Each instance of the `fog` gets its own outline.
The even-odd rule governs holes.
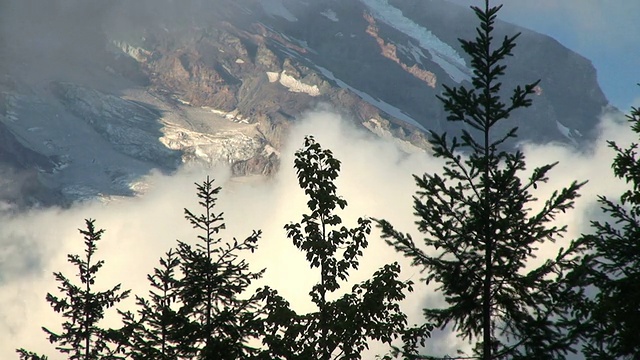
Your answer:
[[[76,229],[84,227],[84,218],[94,218],[98,227],[107,229],[97,255],[107,262],[99,274],[98,287],[104,288],[118,283],[142,296],[147,292],[145,276],[156,264],[159,257],[175,244],[176,239],[193,243],[196,234],[183,217],[183,207],[197,211],[194,182],[200,182],[209,174],[223,187],[216,210],[224,212],[227,228],[222,237],[226,239],[247,237],[254,230],[263,230],[258,251],[248,258],[253,269],[267,268],[266,277],[256,285],[270,284],[289,300],[298,312],[313,310],[307,294],[310,288],[318,279],[317,271],[310,271],[304,257],[286,237],[283,226],[292,221],[299,221],[306,208],[306,198],[298,186],[292,163],[295,150],[301,147],[304,135],[312,134],[324,148],[330,148],[343,165],[337,184],[339,192],[350,204],[341,215],[347,224],[354,224],[358,216],[367,216],[389,219],[399,230],[413,233],[416,239],[411,197],[416,190],[411,175],[439,171],[442,162],[423,153],[408,155],[400,151],[392,142],[374,138],[363,130],[354,128],[350,123],[329,112],[312,112],[293,129],[289,141],[282,153],[282,169],[272,178],[230,178],[228,169],[183,168],[172,177],[154,173],[148,177],[149,191],[139,198],[124,198],[105,203],[99,201],[82,203],[67,209],[42,209],[5,217],[0,230],[0,323],[0,358],[15,358],[14,348],[22,347],[56,356],[39,326],[58,329],[61,319],[44,300],[46,292],[55,292],[54,271],[60,271],[75,279],[75,270],[66,263],[66,253],[82,253],[82,238]],[[588,220],[594,215],[595,194],[617,195],[620,183],[611,178],[610,164],[613,153],[606,146],[605,139],[615,139],[623,145],[634,139],[627,125],[619,119],[603,117],[600,138],[591,151],[580,153],[559,144],[542,146],[522,145],[527,155],[529,167],[555,161],[561,162],[550,175],[550,183],[539,187],[537,195],[542,199],[553,190],[567,185],[574,180],[589,180],[574,211],[568,212],[557,221],[569,225],[569,234],[558,243],[541,248],[542,255],[554,253],[555,249],[581,232],[588,231]],[[352,282],[367,279],[380,265],[399,260],[403,266],[403,278],[420,282],[420,269],[412,268],[381,240],[376,229],[370,238],[370,245],[361,260],[362,268],[351,276]],[[419,284],[402,306],[414,322],[420,322],[420,311],[423,306],[438,304],[441,300],[431,289]],[[457,346],[467,347],[450,333],[436,333],[428,345],[429,351],[453,353]],[[108,324],[117,325],[118,319],[111,310]],[[134,300],[128,299],[119,308],[131,308]],[[384,352],[384,347],[374,346],[372,352]]]

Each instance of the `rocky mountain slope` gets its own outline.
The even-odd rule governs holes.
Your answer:
[[[270,174],[277,170],[279,153],[289,126],[308,110],[327,105],[379,136],[393,136],[407,148],[427,149],[425,130],[452,131],[437,97],[444,85],[468,84],[471,72],[456,38],[472,38],[476,21],[471,11],[441,0],[143,0],[132,1],[26,0],[1,3],[0,104],[0,176],[7,185],[1,195],[5,202],[18,205],[61,204],[88,197],[136,194],[139,178],[154,168],[169,173],[185,162],[229,163],[236,174]],[[597,83],[595,70],[589,61],[550,38],[506,23],[500,23],[497,29],[502,36],[522,32],[504,84],[505,88],[542,79],[532,109],[512,119],[522,138],[533,142],[563,141],[577,145],[592,138],[599,116],[608,103]]]

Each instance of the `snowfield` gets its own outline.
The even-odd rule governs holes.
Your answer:
[[[377,19],[417,40],[422,48],[428,51],[432,58],[432,61],[439,65],[453,80],[459,83],[465,80],[470,80],[470,71],[467,66],[465,61],[454,48],[441,40],[428,30],[409,19],[402,14],[402,11],[390,5],[387,0],[361,0],[371,11],[373,16]]]

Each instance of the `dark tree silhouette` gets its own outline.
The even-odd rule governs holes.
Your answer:
[[[242,298],[252,281],[261,278],[265,270],[255,273],[250,271],[248,263],[244,259],[240,259],[238,253],[245,251],[255,252],[261,232],[256,230],[248,237],[240,241],[234,239],[227,242],[216,236],[225,228],[222,213],[215,213],[214,209],[220,187],[213,188],[213,179],[208,178],[201,184],[196,184],[199,201],[203,213],[197,215],[185,208],[185,218],[196,228],[202,232],[195,247],[179,240],[177,251],[180,261],[181,278],[177,295],[181,303],[177,314],[189,320],[184,328],[180,352],[185,356],[194,356],[200,359],[243,359],[258,351],[247,343],[252,339],[260,336],[262,325],[259,314],[260,302],[259,296],[255,294]]]
[[[65,320],[62,324],[62,332],[56,332],[44,327],[43,329],[52,344],[56,344],[56,349],[61,353],[68,354],[69,358],[74,360],[105,359],[118,359],[121,349],[110,341],[109,331],[100,327],[98,323],[104,318],[106,309],[111,307],[129,296],[129,290],[122,292],[120,283],[107,291],[95,291],[94,286],[97,274],[104,264],[104,260],[96,260],[94,256],[97,250],[97,243],[104,233],[104,229],[96,230],[94,220],[88,219],[86,223],[86,230],[79,230],[84,237],[85,250],[84,257],[77,255],[68,255],[68,262],[77,267],[81,285],[76,285],[60,272],[54,273],[56,281],[60,284],[58,288],[64,296],[60,297],[48,293],[46,298],[55,312],[61,313]],[[40,356],[24,349],[17,350],[21,359],[46,359],[46,356]]]
[[[313,286],[309,294],[317,308],[316,312],[300,315],[291,310],[288,303],[273,290],[266,295],[268,316],[266,320],[265,344],[269,349],[262,357],[266,359],[360,359],[362,351],[368,347],[367,340],[378,340],[389,344],[407,331],[411,331],[417,341],[407,342],[404,350],[408,353],[415,352],[416,344],[423,343],[430,329],[427,325],[407,330],[407,317],[400,311],[399,303],[405,296],[405,291],[412,291],[412,283],[398,280],[400,266],[396,263],[385,266],[374,273],[371,279],[354,286],[351,292],[333,301],[328,300],[327,296],[340,288],[340,283],[348,279],[350,271],[358,269],[359,260],[368,244],[367,236],[370,232],[370,219],[358,218],[356,227],[348,228],[342,225],[342,220],[337,212],[347,206],[346,200],[336,194],[335,181],[340,171],[340,161],[334,158],[332,152],[324,149],[311,137],[307,137],[303,148],[296,153],[295,166],[300,186],[309,198],[307,203],[310,213],[302,215],[302,221],[284,226],[288,236],[296,247],[305,253],[311,268],[317,268],[320,272],[320,282]]]
[[[214,180],[208,177],[201,184],[195,183],[202,213],[198,215],[185,208],[185,217],[193,227],[201,232],[194,245],[178,240],[176,252],[170,249],[160,261],[160,265],[148,279],[152,288],[148,298],[137,297],[138,317],[130,312],[121,312],[125,325],[117,335],[120,342],[127,350],[128,356],[135,359],[248,359],[259,351],[248,343],[260,337],[262,329],[260,297],[256,294],[246,296],[246,291],[252,282],[262,276],[264,270],[256,273],[250,271],[247,262],[239,257],[239,252],[256,250],[260,235],[259,231],[242,240],[225,241],[218,236],[225,227],[222,213],[215,213],[216,197],[221,189],[213,186]]]
[[[176,275],[180,262],[174,251],[170,249],[160,261],[160,267],[154,269],[153,275],[146,275],[152,289],[149,293],[149,299],[136,295],[136,302],[139,316],[138,320],[133,313],[120,311],[124,325],[115,335],[118,340],[125,348],[129,358],[137,360],[149,359],[164,360],[177,359],[180,352],[179,348],[182,341],[181,329],[185,326],[186,319],[178,314],[175,308],[178,304],[178,291],[180,283]]]
[[[596,297],[586,297],[582,313],[583,325],[579,330],[584,332],[584,353],[588,359],[638,359],[640,352],[640,247],[640,172],[640,163],[637,152],[638,144],[633,142],[628,148],[622,148],[611,140],[608,145],[617,152],[612,166],[615,176],[625,180],[629,187],[616,201],[599,195],[599,202],[604,213],[610,217],[609,221],[593,221],[594,234],[584,235],[594,250],[585,263],[586,274],[584,286],[591,291],[596,290]],[[634,107],[627,117],[633,132],[640,135],[640,109]]]
[[[435,282],[446,303],[447,307],[425,309],[426,321],[442,328],[449,325],[463,338],[476,343],[473,358],[492,359],[563,359],[576,341],[566,330],[571,305],[579,298],[566,280],[566,274],[577,265],[584,246],[583,241],[575,241],[538,267],[528,266],[529,260],[535,257],[538,245],[561,237],[566,228],[551,224],[557,214],[571,208],[582,184],[574,182],[564,189],[554,192],[539,211],[533,212],[530,207],[537,200],[533,194],[538,184],[548,182],[547,174],[556,164],[546,165],[535,169],[527,179],[524,153],[519,150],[510,150],[504,143],[516,136],[516,127],[505,133],[497,134],[494,127],[506,121],[516,110],[530,106],[536,82],[512,90],[509,100],[504,103],[500,79],[505,73],[504,59],[512,55],[518,35],[506,37],[497,45],[494,39],[494,26],[500,6],[494,7],[486,0],[483,7],[471,6],[480,22],[474,41],[460,40],[463,49],[470,57],[473,71],[472,88],[444,86],[443,95],[438,97],[443,103],[449,120],[464,124],[460,138],[431,132],[431,143],[435,156],[446,160],[442,174],[426,174],[414,177],[419,189],[413,201],[419,231],[425,234],[425,249],[408,236],[397,231],[385,220],[378,222],[388,243],[425,270],[427,283]]]

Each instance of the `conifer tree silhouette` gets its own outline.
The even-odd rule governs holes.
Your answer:
[[[414,176],[419,189],[414,197],[414,207],[419,231],[425,235],[424,247],[417,244],[410,236],[395,230],[388,221],[377,221],[388,243],[425,271],[427,284],[436,282],[438,292],[443,295],[447,307],[424,309],[426,321],[440,328],[450,325],[464,339],[475,342],[474,354],[462,354],[460,358],[497,359],[562,359],[572,350],[576,339],[568,331],[571,307],[580,298],[567,280],[568,273],[578,266],[585,247],[584,241],[575,241],[539,266],[533,268],[527,264],[534,257],[538,245],[561,237],[566,229],[552,224],[556,215],[571,208],[583,183],[572,182],[568,187],[555,192],[545,201],[541,210],[533,212],[530,205],[538,200],[534,195],[537,185],[548,181],[548,173],[556,164],[550,164],[535,169],[527,176],[524,154],[519,150],[510,150],[504,143],[516,136],[517,129],[513,128],[505,133],[496,133],[496,127],[506,122],[515,111],[531,105],[531,97],[538,82],[515,88],[506,103],[500,80],[506,71],[505,58],[512,56],[518,35],[506,36],[499,44],[494,38],[494,27],[500,6],[494,7],[486,0],[483,7],[471,6],[480,22],[475,40],[460,40],[463,50],[471,57],[472,77],[471,88],[445,86],[441,99],[448,114],[448,120],[463,123],[463,129],[460,138],[432,132],[430,141],[435,156],[446,160],[442,173]]]

